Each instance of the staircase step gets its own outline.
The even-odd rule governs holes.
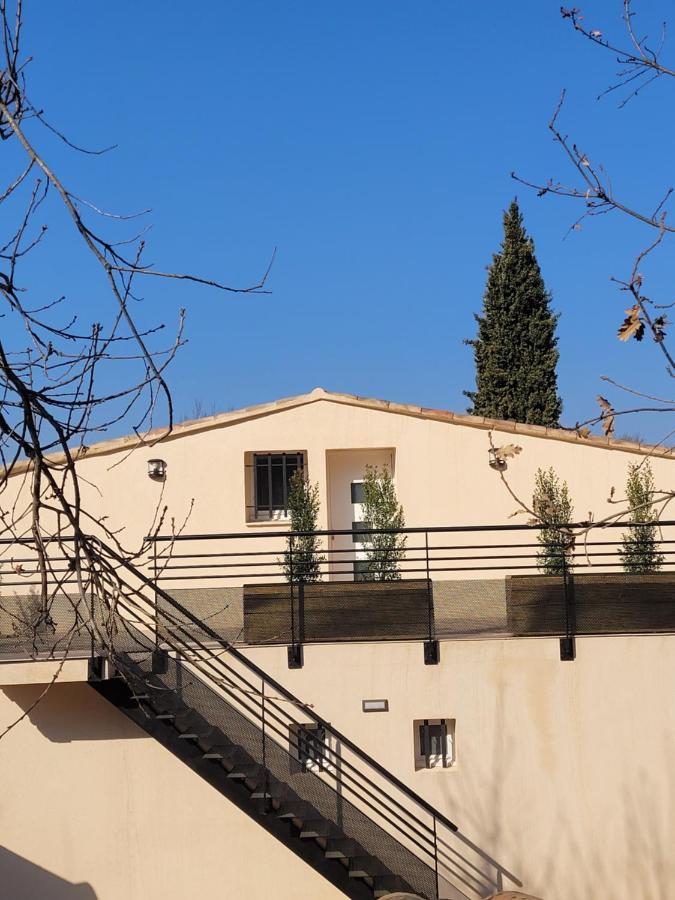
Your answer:
[[[332,859],[350,858],[368,855],[365,850],[358,842],[353,839],[345,837],[328,837],[325,843],[325,858]]]
[[[228,772],[227,777],[231,779],[251,780],[264,777],[265,768],[259,764],[253,763],[245,764],[235,763],[232,769]]]
[[[401,877],[391,874],[373,877],[373,891],[375,899],[385,897],[393,893],[406,893],[411,892],[410,886]]]
[[[284,819],[296,819],[302,821],[306,819],[315,819],[317,814],[316,810],[312,805],[305,801],[299,800],[283,800],[280,805],[277,811],[277,818]]]
[[[180,708],[180,704],[177,697],[172,693],[156,693],[153,691],[149,693],[150,701],[154,709],[158,712],[177,712]]]
[[[349,878],[355,878],[357,877],[362,878],[392,875],[391,870],[382,863],[378,858],[371,856],[358,856],[350,858],[349,863]]]
[[[177,711],[176,716],[176,727],[183,732],[188,731],[206,735],[213,731],[213,727],[203,716],[191,709],[189,708]]]
[[[300,838],[333,837],[345,836],[343,831],[332,822],[323,818],[316,818],[314,819],[307,819],[303,821],[303,825],[300,834]]]
[[[215,751],[220,753],[225,748],[230,751],[237,745],[231,743],[219,728],[214,727],[208,734],[199,736],[197,743],[200,749],[207,753]]]

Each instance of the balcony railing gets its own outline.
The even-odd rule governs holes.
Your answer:
[[[255,528],[243,533],[159,535],[149,539],[151,551],[142,569],[150,579],[228,643],[283,644],[296,649],[304,643],[369,640],[420,640],[430,646],[440,638],[551,635],[564,638],[567,654],[573,656],[575,634],[660,633],[675,631],[675,521],[656,522],[658,566],[642,565],[643,571],[629,571],[623,540],[628,524],[614,523],[589,529],[586,522],[565,526],[558,543],[541,544],[542,527],[516,524],[409,528],[398,530],[326,530],[304,533]],[[31,541],[0,541],[0,651],[11,652],[28,643],[34,656],[36,640],[30,628],[31,610],[40,591],[40,575]],[[79,593],[64,541],[49,546],[49,580],[54,589],[54,634],[45,623],[44,643],[68,637],[70,650],[87,651],[87,630],[78,631],[85,599]],[[189,623],[196,636],[203,638],[194,622]],[[156,600],[159,609],[164,602],[158,590]],[[314,541],[311,554],[305,541]]]
[[[587,523],[569,524],[546,536],[542,526],[512,524],[393,529],[325,530],[304,533],[267,530],[228,534],[161,535],[154,538],[151,565],[153,577],[167,592],[229,629],[229,639],[258,644],[271,643],[301,644],[316,641],[414,639],[434,642],[438,637],[490,635],[558,635],[567,642],[562,651],[572,658],[574,634],[675,631],[675,521],[643,524],[658,527],[650,567],[645,547],[640,558],[627,557],[622,535],[629,529],[625,522],[589,527]]]

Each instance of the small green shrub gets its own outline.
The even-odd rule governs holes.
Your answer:
[[[569,495],[567,483],[559,479],[553,468],[546,470],[539,468],[535,474],[535,488],[532,501],[534,513],[543,525],[538,534],[538,541],[542,547],[537,554],[537,563],[539,570],[548,575],[561,575],[573,568],[573,560],[574,538],[569,528],[564,527],[572,521],[573,508]]]
[[[319,537],[310,533],[316,531],[320,504],[318,484],[310,484],[303,471],[298,469],[291,477],[289,482],[288,505],[291,521],[291,531],[296,532],[310,532],[309,534],[291,536],[287,539],[288,549],[284,555],[284,573],[287,580],[296,583],[314,583],[321,580],[321,566],[326,557],[321,554]]]
[[[365,475],[364,488],[363,519],[365,527],[376,529],[401,529],[406,525],[403,510],[397,499],[393,477],[388,467],[378,471],[377,467],[367,466]],[[363,542],[366,548],[368,567],[368,577],[375,581],[391,581],[400,579],[399,563],[405,556],[406,536],[394,533],[365,534]]]
[[[655,489],[653,474],[648,458],[643,463],[629,465],[626,492],[630,513],[628,520],[629,528],[622,536],[622,549],[620,553],[624,569],[627,573],[638,574],[646,574],[660,571],[665,557],[658,551],[657,526],[648,523],[655,521],[656,515],[653,503]]]

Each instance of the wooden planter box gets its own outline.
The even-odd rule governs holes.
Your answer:
[[[428,635],[429,598],[426,579],[383,582],[320,582],[313,584],[293,586],[293,611],[291,616],[290,586],[286,584],[244,585],[244,641],[253,644],[276,643],[306,642],[425,639]]]
[[[581,634],[662,633],[675,632],[675,574],[632,575],[621,573],[576,574],[570,578],[570,595],[572,603],[574,633]],[[555,576],[526,575],[506,577],[507,617],[509,631],[515,635],[561,635],[565,633],[565,597],[562,577]]]

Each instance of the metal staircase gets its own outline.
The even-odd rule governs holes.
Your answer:
[[[126,570],[123,596],[116,590],[114,610],[108,625],[117,634],[116,649],[101,666],[92,666],[92,687],[344,892],[354,898],[382,897],[403,891],[430,900],[486,897],[502,886],[502,868],[458,832],[457,826],[231,645],[225,642],[136,568],[120,558],[119,565]]]

